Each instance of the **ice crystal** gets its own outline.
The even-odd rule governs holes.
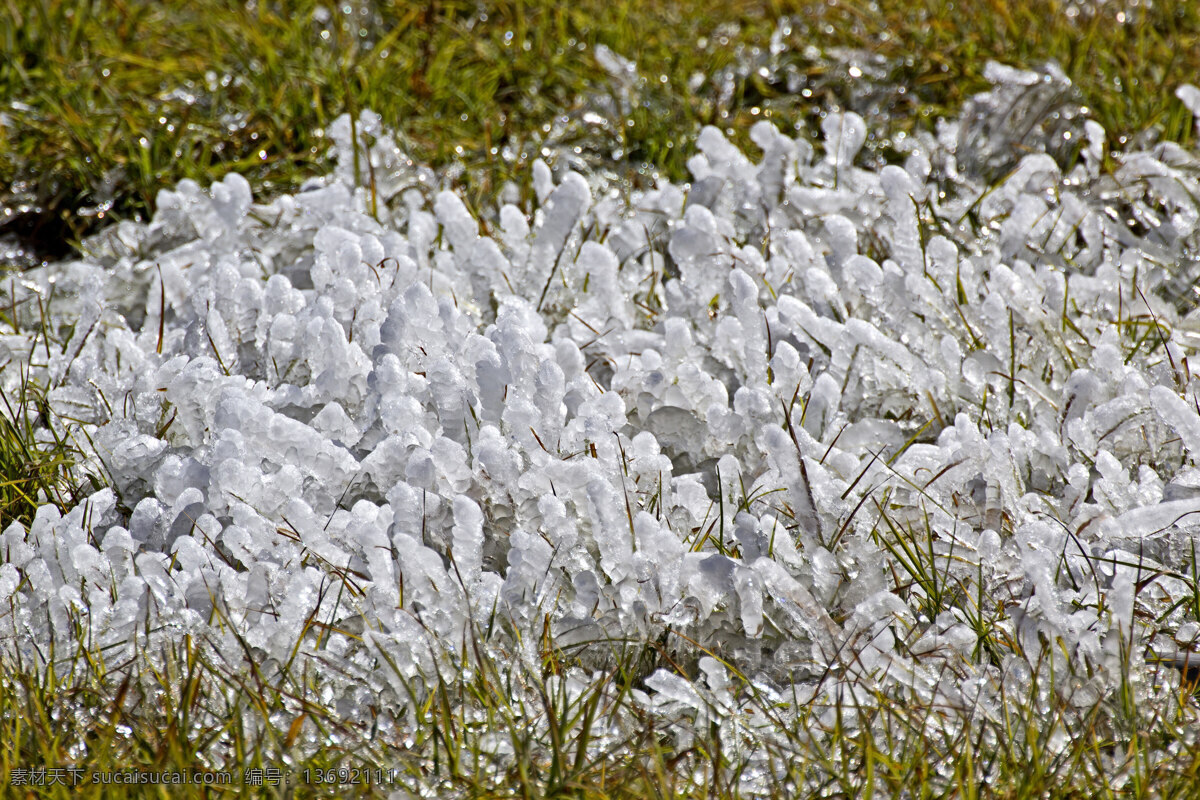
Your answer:
[[[310,619],[330,630],[321,652],[344,666],[322,678],[331,702],[375,691],[402,713],[417,687],[476,657],[467,642],[486,627],[497,650],[537,664],[536,642],[549,633],[589,658],[614,639],[657,640],[670,628],[706,649],[693,680],[663,668],[646,679],[635,696],[669,724],[717,725],[730,743],[771,735],[743,718],[750,697],[725,666],[820,710],[849,695],[911,697],[993,715],[1007,684],[1041,670],[1043,689],[1098,697],[1118,687],[1122,653],[1141,653],[1157,633],[1147,619],[1178,623],[1183,567],[1200,533],[1200,398],[1187,362],[1200,344],[1193,299],[1180,292],[1200,265],[1198,156],[1171,144],[1115,155],[1115,171],[1101,172],[1104,133],[1073,101],[1064,75],[990,68],[993,87],[935,135],[914,136],[904,166],[856,167],[868,124],[850,111],[825,117],[822,157],[763,121],[752,132],[757,161],[712,127],[700,132],[688,187],[661,183],[620,205],[577,173],[536,163],[531,207],[502,204],[483,224],[455,193],[411,189],[414,168],[371,113],[330,126],[338,163],[330,176],[297,194],[253,204],[247,181],[233,174],[205,191],[188,180],[163,193],[149,225],[122,224],[89,244],[89,258],[28,271],[3,300],[28,315],[55,282],[55,330],[74,325],[77,335],[48,361],[52,407],[77,423],[112,484],[65,515],[46,505],[27,529],[14,523],[2,532],[0,647],[32,657],[31,640],[68,652],[80,613],[96,646],[153,653],[153,639],[200,632],[232,664],[252,653],[267,675],[319,646]],[[374,205],[354,167],[369,162],[388,204]],[[1089,142],[1079,160],[1063,160],[1064,130]],[[16,360],[39,343],[7,335],[3,352]],[[600,53],[615,82],[625,80],[625,62]],[[1200,115],[1195,88],[1179,94]]]

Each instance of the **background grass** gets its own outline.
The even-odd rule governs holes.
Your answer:
[[[1200,3],[1095,3],[1082,0],[981,0],[968,8],[951,0],[733,0],[727,3],[584,0],[568,5],[547,0],[399,2],[395,0],[341,0],[337,3],[191,0],[0,0],[0,182],[0,234],[18,239],[33,257],[62,256],[82,236],[111,220],[151,214],[156,191],[188,176],[205,184],[234,169],[250,177],[258,193],[292,190],[306,177],[323,173],[324,126],[339,114],[369,107],[402,134],[414,158],[455,170],[474,199],[491,196],[501,181],[521,176],[547,135],[594,151],[633,170],[658,169],[676,181],[684,177],[689,141],[703,123],[719,124],[741,136],[759,114],[773,115],[790,127],[831,106],[873,99],[872,111],[891,116],[893,128],[929,125],[983,87],[982,68],[990,58],[1021,66],[1056,60],[1079,88],[1080,98],[1115,139],[1154,130],[1174,140],[1188,140],[1192,121],[1172,92],[1200,72]],[[570,125],[620,89],[596,59],[599,44],[638,64],[629,105],[611,104],[602,126]],[[878,157],[887,159],[886,134],[874,143]]]

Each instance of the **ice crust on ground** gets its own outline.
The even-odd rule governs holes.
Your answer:
[[[609,640],[697,642],[709,651],[690,680],[662,669],[635,696],[680,733],[712,720],[739,747],[777,735],[742,712],[750,701],[725,664],[777,699],[781,715],[864,691],[962,709],[961,724],[1002,713],[1003,694],[1041,670],[1067,702],[1116,692],[1124,658],[1134,652],[1135,691],[1147,710],[1170,702],[1169,679],[1138,659],[1184,625],[1185,574],[1200,531],[1200,386],[1187,365],[1200,344],[1200,318],[1190,291],[1200,270],[1200,158],[1172,143],[1116,155],[1112,173],[1101,170],[1106,135],[1093,120],[1042,120],[1066,77],[993,67],[994,90],[972,100],[962,118],[907,140],[907,161],[875,171],[854,166],[868,127],[858,115],[829,113],[818,150],[762,121],[750,133],[762,155],[743,154],[714,127],[700,132],[688,187],[666,183],[628,197],[574,173],[535,165],[532,207],[501,206],[484,221],[452,191],[434,192],[371,113],[335,122],[336,168],[299,193],[255,204],[247,181],[233,173],[206,191],[189,180],[161,193],[150,224],[124,223],[89,243],[88,258],[25,273],[1,291],[29,317],[39,295],[74,336],[60,349],[23,332],[0,337],[0,364],[41,363],[54,411],[81,424],[94,463],[112,482],[65,515],[45,504],[29,528],[13,523],[0,533],[0,648],[27,661],[74,650],[77,623],[114,664],[187,632],[237,664],[252,656],[268,678],[298,657],[326,665],[320,680],[350,718],[369,707],[412,721],[411,698],[472,657],[471,634],[490,630],[489,651],[537,665],[544,631],[602,662]],[[941,604],[894,544],[907,532],[927,542],[935,573],[965,602]],[[355,180],[353,141],[374,167],[377,201]],[[962,608],[974,608],[1011,646],[984,645]],[[1061,128],[1086,145],[1069,159],[1047,144]],[[769,784],[767,767],[745,773],[749,795]],[[3,370],[3,391],[16,387],[17,369]],[[1199,114],[1195,88],[1179,94]]]

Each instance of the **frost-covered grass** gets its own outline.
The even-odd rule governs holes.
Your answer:
[[[259,199],[236,173],[206,189],[187,181],[161,193],[150,224],[124,223],[87,242],[85,257],[28,271],[0,289],[12,329],[0,332],[4,396],[38,385],[34,439],[77,449],[71,485],[103,484],[0,531],[0,766],[24,766],[393,767],[404,792],[424,796],[1101,796],[1187,793],[1197,778],[1196,705],[1186,678],[1200,628],[1200,385],[1190,369],[1200,335],[1193,285],[1200,274],[1200,157],[1175,142],[1111,150],[1105,129],[1074,103],[1066,76],[989,66],[991,87],[935,131],[905,136],[898,164],[881,167],[862,154],[869,127],[856,113],[827,113],[817,146],[759,121],[752,157],[709,126],[688,161],[690,182],[628,186],[599,166],[533,163],[528,193],[507,185],[479,212],[406,154],[378,116],[365,111],[330,125],[336,167],[297,193]],[[1178,96],[1200,113],[1200,91],[1184,86]]]
[[[3,407],[0,411],[0,520],[29,522],[41,503],[54,502],[63,512],[80,500],[83,484],[71,478],[71,468],[82,455],[69,434],[47,423],[52,413],[46,398],[45,388],[33,377],[34,369],[30,360],[23,363],[8,359],[4,367],[18,376],[6,382],[7,393],[0,397]],[[15,309],[0,315],[0,324],[12,323],[14,335],[20,335]],[[99,476],[89,475],[85,481],[93,490],[101,485]],[[50,336],[43,324],[34,338]]]
[[[747,755],[729,750],[718,729],[696,729],[687,748],[677,747],[673,727],[636,705],[630,690],[648,668],[666,664],[655,648],[628,650],[615,643],[613,664],[573,697],[561,677],[573,657],[547,643],[542,668],[533,674],[487,657],[441,681],[424,704],[424,723],[405,731],[371,731],[349,726],[297,674],[288,689],[264,683],[261,675],[235,673],[205,658],[191,640],[164,651],[156,669],[114,685],[99,653],[73,660],[69,673],[8,669],[0,680],[0,776],[31,765],[79,765],[90,772],[195,770],[210,768],[218,752],[241,769],[291,769],[296,796],[412,796],[403,786],[425,785],[433,796],[621,798],[738,798]],[[780,735],[762,753],[778,765],[778,781],[752,795],[789,799],[804,785],[812,797],[922,796],[1034,798],[1189,796],[1200,776],[1191,716],[1152,717],[1115,735],[1099,723],[1103,709],[1071,710],[1035,679],[1023,692],[1005,697],[1005,716],[946,736],[921,735],[962,713],[960,709],[898,704],[884,694],[837,699],[827,707],[780,720],[778,703],[755,693],[748,677],[735,673],[735,684],[748,690],[747,716],[762,714]],[[382,768],[395,771],[383,785],[303,785],[302,771]],[[42,797],[112,797],[114,788],[84,784],[40,789]],[[265,789],[244,785],[238,775],[229,794],[276,796],[287,792],[269,782]],[[1127,695],[1117,699],[1130,727],[1138,716]],[[307,728],[336,740],[299,745]],[[1114,775],[1110,758],[1117,748],[1128,770]],[[174,787],[171,796],[210,796],[201,789]],[[497,749],[511,754],[502,768],[495,766]],[[596,720],[605,722],[604,742],[597,744]],[[866,723],[861,730],[845,725],[855,717]],[[514,699],[513,682],[529,693]]]
[[[530,166],[543,145],[601,153],[631,175],[655,169],[678,181],[686,178],[685,161],[702,124],[718,124],[746,147],[745,131],[764,114],[791,124],[837,105],[871,116],[891,116],[899,130],[930,127],[938,116],[954,116],[965,99],[986,87],[982,68],[989,58],[1029,67],[1057,60],[1113,140],[1155,129],[1172,141],[1185,141],[1191,122],[1172,100],[1171,88],[1200,72],[1200,8],[1189,2],[1094,2],[1090,0],[990,0],[966,10],[952,0],[885,0],[875,3],[804,0],[652,3],[588,0],[571,4],[534,0],[494,3],[448,0],[423,4],[369,0],[299,2],[11,0],[0,8],[0,94],[0,204],[11,206],[16,218],[0,215],[0,232],[19,231],[29,252],[12,260],[36,262],[114,218],[149,217],[157,190],[187,177],[206,185],[232,169],[249,178],[258,194],[295,190],[305,178],[321,174],[329,139],[320,134],[338,115],[372,107],[420,162],[461,172],[473,204],[485,201],[509,177],[528,187]],[[600,108],[595,98],[615,98],[622,86],[605,68],[597,44],[638,65],[634,103]],[[886,156],[886,138],[870,143]],[[4,251],[21,248],[6,238]]]

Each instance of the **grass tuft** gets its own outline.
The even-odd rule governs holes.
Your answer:
[[[81,478],[75,468],[84,458],[70,425],[51,410],[46,382],[40,376],[44,371],[33,363],[39,339],[48,354],[52,336],[46,327],[44,309],[38,334],[30,343],[26,359],[22,361],[11,352],[0,366],[4,384],[0,386],[0,531],[12,522],[29,524],[41,505],[52,504],[64,514],[87,494],[100,488],[104,481],[93,473]],[[0,326],[11,327],[16,339],[21,336],[16,306],[0,315]]]
[[[743,145],[751,122],[770,117],[788,128],[816,131],[826,109],[850,106],[890,123],[869,142],[879,160],[892,158],[891,136],[954,114],[970,95],[987,87],[982,68],[991,59],[1025,67],[1056,60],[1078,88],[1078,100],[1119,142],[1147,132],[1185,143],[1191,138],[1192,118],[1172,92],[1200,72],[1200,6],[1189,3],[1141,4],[1127,9],[1072,0],[989,0],[968,12],[950,0],[883,0],[874,4],[843,0],[740,0],[715,6],[691,0],[660,4],[587,0],[567,6],[545,0],[398,2],[394,0],[354,0],[329,8],[314,0],[286,4],[219,0],[103,3],[84,0],[0,1],[0,46],[15,57],[0,60],[0,97],[13,98],[0,112],[0,173],[12,179],[0,195],[0,235],[16,236],[27,252],[15,264],[64,255],[86,235],[114,219],[148,216],[158,191],[186,177],[207,184],[233,169],[249,177],[259,193],[285,192],[324,170],[325,126],[341,113],[370,108],[381,114],[385,127],[399,131],[411,155],[463,183],[473,207],[510,179],[522,184],[544,145],[610,164],[635,181],[655,171],[683,180],[691,141],[702,124],[718,124]],[[598,55],[601,44],[637,65],[629,74]]]

